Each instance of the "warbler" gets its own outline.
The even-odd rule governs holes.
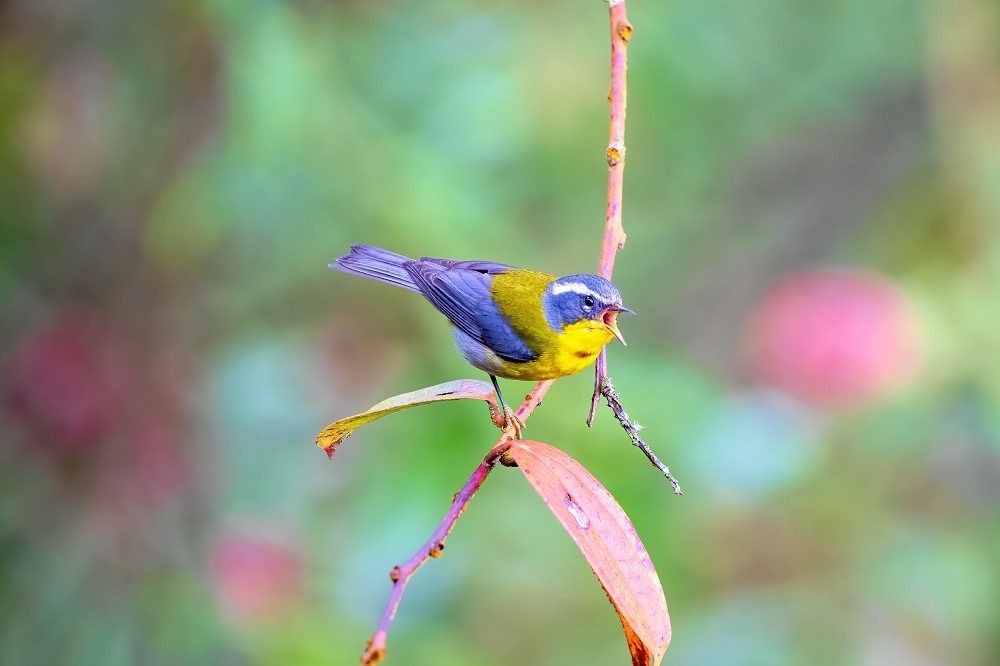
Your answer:
[[[598,275],[582,274],[562,277],[488,261],[462,261],[425,257],[415,260],[372,245],[351,245],[350,252],[329,264],[329,268],[399,286],[421,294],[451,322],[456,347],[469,363],[488,374],[495,389],[508,426],[513,422],[517,437],[523,425],[504,401],[496,377],[536,381],[571,375],[589,366],[612,337],[626,344],[616,322],[619,312],[634,312],[623,306],[620,292],[612,282]]]

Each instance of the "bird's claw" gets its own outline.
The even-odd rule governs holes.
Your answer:
[[[521,439],[522,430],[525,428],[525,423],[514,411],[507,406],[505,409],[505,419],[503,427],[504,430],[513,429],[513,434],[515,439]]]

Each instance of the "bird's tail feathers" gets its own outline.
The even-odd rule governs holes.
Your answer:
[[[414,291],[421,291],[403,266],[413,259],[374,246],[358,244],[351,246],[349,253],[336,259],[328,267],[347,273],[385,282]]]

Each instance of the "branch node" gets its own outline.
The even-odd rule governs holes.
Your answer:
[[[610,143],[606,151],[606,155],[608,166],[611,167],[617,166],[620,162],[624,160],[626,149],[623,141],[615,141]]]
[[[385,652],[384,648],[373,649],[373,641],[369,640],[366,646],[365,652],[362,658],[362,662],[363,666],[373,666],[383,661],[385,657]]]
[[[389,576],[390,580],[394,583],[398,582],[402,575],[401,567],[395,565],[391,571],[390,570]]]
[[[617,28],[617,33],[622,40],[627,44],[630,40],[634,32],[634,28],[631,24],[627,22]]]
[[[444,541],[440,541],[431,548],[428,553],[430,557],[435,558],[439,558],[443,555],[443,551],[445,547]]]

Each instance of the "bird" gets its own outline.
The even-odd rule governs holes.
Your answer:
[[[504,413],[504,428],[512,426],[517,439],[524,425],[504,401],[497,378],[532,381],[552,379],[574,374],[591,365],[606,345],[614,338],[627,345],[616,323],[619,313],[635,313],[623,305],[620,291],[610,280],[595,274],[578,274],[561,277],[489,261],[467,261],[425,257],[414,259],[371,245],[354,244],[350,251],[329,264],[332,269],[401,287],[419,293],[450,321],[457,349],[469,364],[489,374]]]

